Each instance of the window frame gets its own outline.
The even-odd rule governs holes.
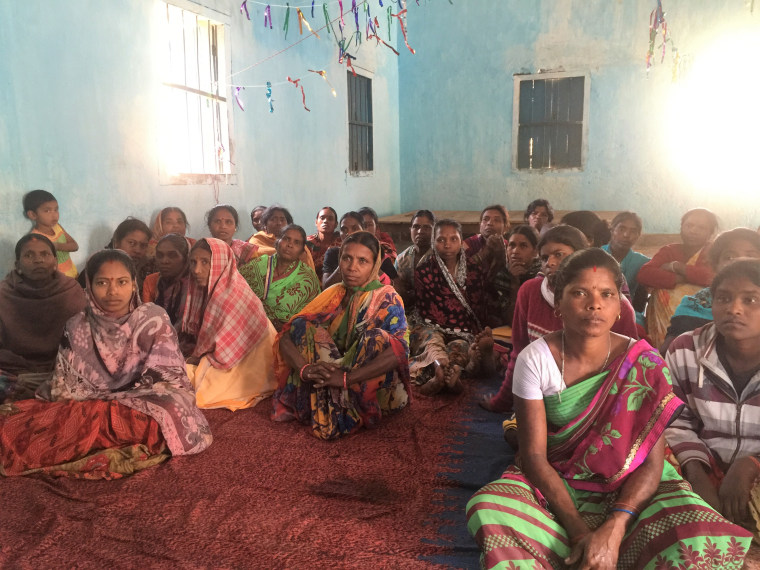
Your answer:
[[[373,91],[374,77],[374,73],[363,69],[363,73],[356,73],[356,77],[364,79],[369,82],[369,101],[371,120],[369,123],[352,121],[351,90],[350,85],[354,75],[350,70],[346,70],[347,76],[346,93],[347,103],[346,107],[348,132],[347,133],[347,144],[348,172],[350,176],[357,177],[361,177],[372,176],[375,171],[374,132],[374,119],[375,115]],[[351,129],[352,125],[369,128],[370,135],[371,158],[371,170],[354,170],[352,162]]]
[[[162,0],[157,3],[162,28],[160,34],[162,51],[166,49],[168,40],[165,34],[165,21],[167,5],[182,9],[223,27],[224,35],[224,54],[217,54],[217,59],[223,58],[225,72],[219,79],[220,84],[219,95],[224,98],[226,108],[229,173],[169,173],[166,160],[161,154],[164,144],[159,145],[159,156],[158,160],[160,185],[199,185],[224,183],[230,185],[237,185],[237,173],[235,156],[233,110],[234,102],[231,88],[227,80],[232,68],[231,45],[231,17],[228,4],[222,0],[205,0],[204,4],[200,4],[193,0]],[[172,86],[162,73],[159,80],[159,91]],[[163,141],[164,134],[162,121],[163,117],[159,116],[159,139]],[[187,90],[193,92],[191,88]]]
[[[520,173],[576,172],[584,171],[587,165],[590,91],[590,72],[573,72],[558,71],[532,74],[513,74],[513,111],[512,134],[512,171]],[[523,81],[575,78],[573,77],[584,77],[582,132],[580,166],[562,167],[519,168],[519,144],[520,86]]]

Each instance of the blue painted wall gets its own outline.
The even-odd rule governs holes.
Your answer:
[[[218,201],[236,205],[242,217],[238,237],[245,239],[252,231],[248,213],[255,204],[280,202],[290,208],[295,218],[311,233],[318,208],[331,203],[339,212],[373,204],[382,216],[400,209],[398,143],[398,83],[396,55],[366,42],[354,52],[359,73],[372,73],[375,122],[373,175],[357,177],[348,174],[348,134],[345,66],[339,66],[334,40],[321,31],[321,39],[309,38],[285,52],[234,77],[233,82],[248,85],[285,82],[288,75],[303,78],[310,114],[302,109],[300,91],[289,84],[274,87],[275,113],[269,114],[264,88],[248,88],[242,94],[247,111],[233,110],[235,178],[219,184],[167,186],[160,183],[158,149],[161,3],[156,0],[66,0],[26,0],[0,3],[0,255],[0,271],[11,267],[13,243],[31,227],[22,215],[21,196],[30,189],[45,188],[58,197],[62,224],[81,246],[74,258],[81,269],[88,254],[105,245],[114,227],[129,214],[151,223],[156,212],[166,205],[180,205],[190,217],[192,237],[207,235],[202,215]],[[272,7],[275,30],[263,29],[263,6],[250,4],[251,22],[239,13],[240,0],[206,0],[202,3],[229,15],[228,39],[231,43],[232,72],[251,66],[299,40],[296,12],[291,12],[288,38],[283,35],[284,9]],[[307,69],[324,69],[338,93],[334,99],[326,83]],[[324,17],[317,11],[314,28],[324,25]]]
[[[547,197],[558,209],[637,210],[644,218],[646,232],[677,232],[680,215],[689,207],[704,206],[716,210],[726,227],[760,224],[760,183],[751,166],[726,163],[726,173],[741,167],[746,169],[742,184],[716,184],[700,188],[682,172],[675,158],[669,124],[670,103],[681,84],[671,82],[670,50],[663,65],[658,60],[647,78],[644,58],[647,50],[649,15],[656,1],[558,0],[475,0],[447,2],[430,0],[424,10],[409,10],[409,38],[418,55],[403,53],[399,63],[400,143],[402,209],[430,208],[475,210],[495,201],[513,209],[523,209],[533,198]],[[590,73],[588,161],[581,172],[517,172],[512,169],[513,74],[535,73],[540,69]],[[760,38],[760,13],[751,14],[744,1],[663,0],[673,41],[687,61],[695,62],[707,54],[714,39],[750,32]],[[737,104],[728,79],[715,68],[716,81],[728,80],[724,100],[717,99],[714,104],[725,108]],[[751,54],[732,53],[723,61],[751,55],[746,73],[757,75],[757,61]],[[745,109],[757,124],[757,104]],[[707,120],[698,114],[693,121]]]

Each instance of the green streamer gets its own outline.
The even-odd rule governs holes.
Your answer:
[[[392,27],[392,6],[389,6],[387,11],[388,23],[388,42],[392,41],[391,33]]]
[[[323,4],[323,9],[326,25],[326,30],[328,35],[330,35],[331,31],[331,26],[328,12],[326,4]]]
[[[283,29],[285,33],[285,39],[287,39],[288,30],[289,28],[289,22],[290,8],[289,3],[286,3],[287,7],[285,18],[285,22],[283,28]]]

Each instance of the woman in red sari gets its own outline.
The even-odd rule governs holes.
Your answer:
[[[471,500],[467,509],[469,530],[481,547],[483,568],[532,567],[554,568],[579,564],[583,569],[646,568],[741,568],[752,534],[729,522],[702,500],[664,459],[664,430],[684,405],[672,392],[669,372],[659,354],[644,340],[639,341],[610,331],[621,312],[622,273],[615,259],[597,248],[576,252],[564,260],[555,278],[555,305],[564,327],[537,340],[522,351],[517,360],[514,389],[520,445],[516,465],[508,468],[501,479],[482,488]]]

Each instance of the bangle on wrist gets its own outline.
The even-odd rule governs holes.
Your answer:
[[[346,390],[347,388],[347,376],[348,372],[346,371],[344,371],[343,376],[343,389]]]
[[[639,516],[640,512],[639,509],[632,505],[625,503],[617,502],[612,505],[610,512],[623,512],[628,514],[635,519]]]
[[[308,365],[309,367],[309,363],[308,363],[304,365],[303,365],[300,370],[299,373],[299,378],[302,380],[304,380],[303,374]]]

